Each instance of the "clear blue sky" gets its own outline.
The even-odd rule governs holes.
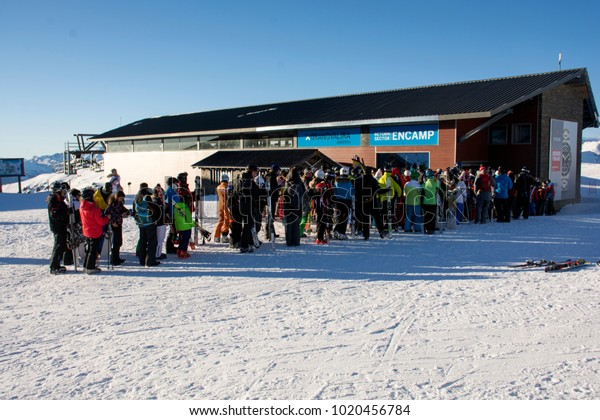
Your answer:
[[[558,70],[558,53],[563,52],[562,69],[587,67],[596,97],[600,101],[600,57],[598,21],[600,6],[598,0],[581,0],[574,2],[507,0],[500,2],[470,1],[450,2],[446,1],[282,0],[215,1],[191,0],[16,1],[0,0],[0,157],[26,157],[61,152],[74,133],[101,133],[142,118],[285,101],[551,71]],[[585,131],[584,136],[600,136],[600,130]]]

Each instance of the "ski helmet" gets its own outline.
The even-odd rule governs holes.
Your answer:
[[[341,167],[339,173],[341,178],[342,177],[348,177],[349,175],[349,168],[347,167]]]
[[[250,164],[248,165],[247,165],[246,169],[248,172],[257,171],[258,173],[258,167],[254,164]]]
[[[222,174],[221,177],[221,182],[229,182],[229,178],[228,174]]]
[[[317,170],[314,175],[316,176],[315,177],[319,179],[323,179],[325,178],[325,174],[323,170],[321,169]]]
[[[91,187],[88,187],[84,188],[81,194],[82,199],[86,200],[87,201],[93,201],[94,191],[95,190]]]
[[[62,183],[58,181],[57,181],[52,184],[52,191],[55,193],[62,191]]]

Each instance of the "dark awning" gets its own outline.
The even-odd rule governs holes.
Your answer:
[[[248,164],[253,164],[259,167],[259,169],[267,169],[276,164],[283,169],[295,166],[318,168],[324,166],[335,167],[339,164],[316,149],[283,149],[281,150],[243,150],[219,151],[199,161],[192,165],[193,168],[204,169],[215,169],[238,170],[244,169]]]

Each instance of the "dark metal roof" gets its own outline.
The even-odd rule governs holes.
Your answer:
[[[598,112],[593,97],[587,72],[584,68],[520,76],[438,85],[288,102],[144,119],[104,133],[93,139],[109,139],[156,136],[178,134],[195,134],[225,132],[256,131],[285,128],[289,129],[329,125],[390,123],[422,119],[448,119],[492,116],[553,88],[568,83],[578,83],[587,86],[588,97],[585,101],[584,127],[598,126]]]
[[[243,150],[219,151],[197,162],[191,166],[195,168],[207,169],[211,168],[226,169],[243,169],[250,163],[257,165],[260,169],[267,169],[275,163],[282,168],[289,168],[294,166],[311,167],[317,167],[326,166],[333,167],[338,166],[337,162],[331,159],[316,149],[290,149],[268,150],[261,149],[259,150]]]

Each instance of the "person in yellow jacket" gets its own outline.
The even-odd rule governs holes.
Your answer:
[[[216,190],[218,199],[218,221],[213,234],[214,242],[218,243],[223,242],[227,242],[227,238],[229,233],[229,226],[231,218],[231,213],[228,205],[229,177],[226,173],[221,176],[221,182]]]
[[[100,209],[102,213],[107,209],[109,200],[112,195],[112,185],[110,182],[106,182],[103,188],[99,188],[94,192],[93,197],[93,201],[96,206]],[[103,252],[102,251],[104,240],[104,234],[103,234],[98,243],[98,247],[97,251],[99,255]],[[109,225],[104,225],[104,232],[102,233],[106,233]],[[112,247],[112,243],[107,246]]]
[[[93,196],[93,200],[97,207],[102,211],[103,211],[107,208],[109,199],[112,194],[112,185],[107,182],[102,189],[101,187],[95,191]]]
[[[437,209],[437,194],[440,187],[439,182],[430,168],[425,173],[425,182],[423,186],[423,197],[422,206],[424,222],[424,229],[426,234],[432,234],[435,232]]]
[[[380,187],[386,191],[379,194],[379,198],[382,204],[382,213],[385,221],[383,225],[387,228],[391,222],[394,230],[397,230],[397,223],[399,219],[397,216],[395,209],[397,208],[396,203],[398,199],[402,196],[402,188],[394,178],[392,175],[392,169],[391,165],[386,165],[384,168],[384,173],[378,180]],[[387,214],[391,214],[392,219],[388,223],[387,219]]]

